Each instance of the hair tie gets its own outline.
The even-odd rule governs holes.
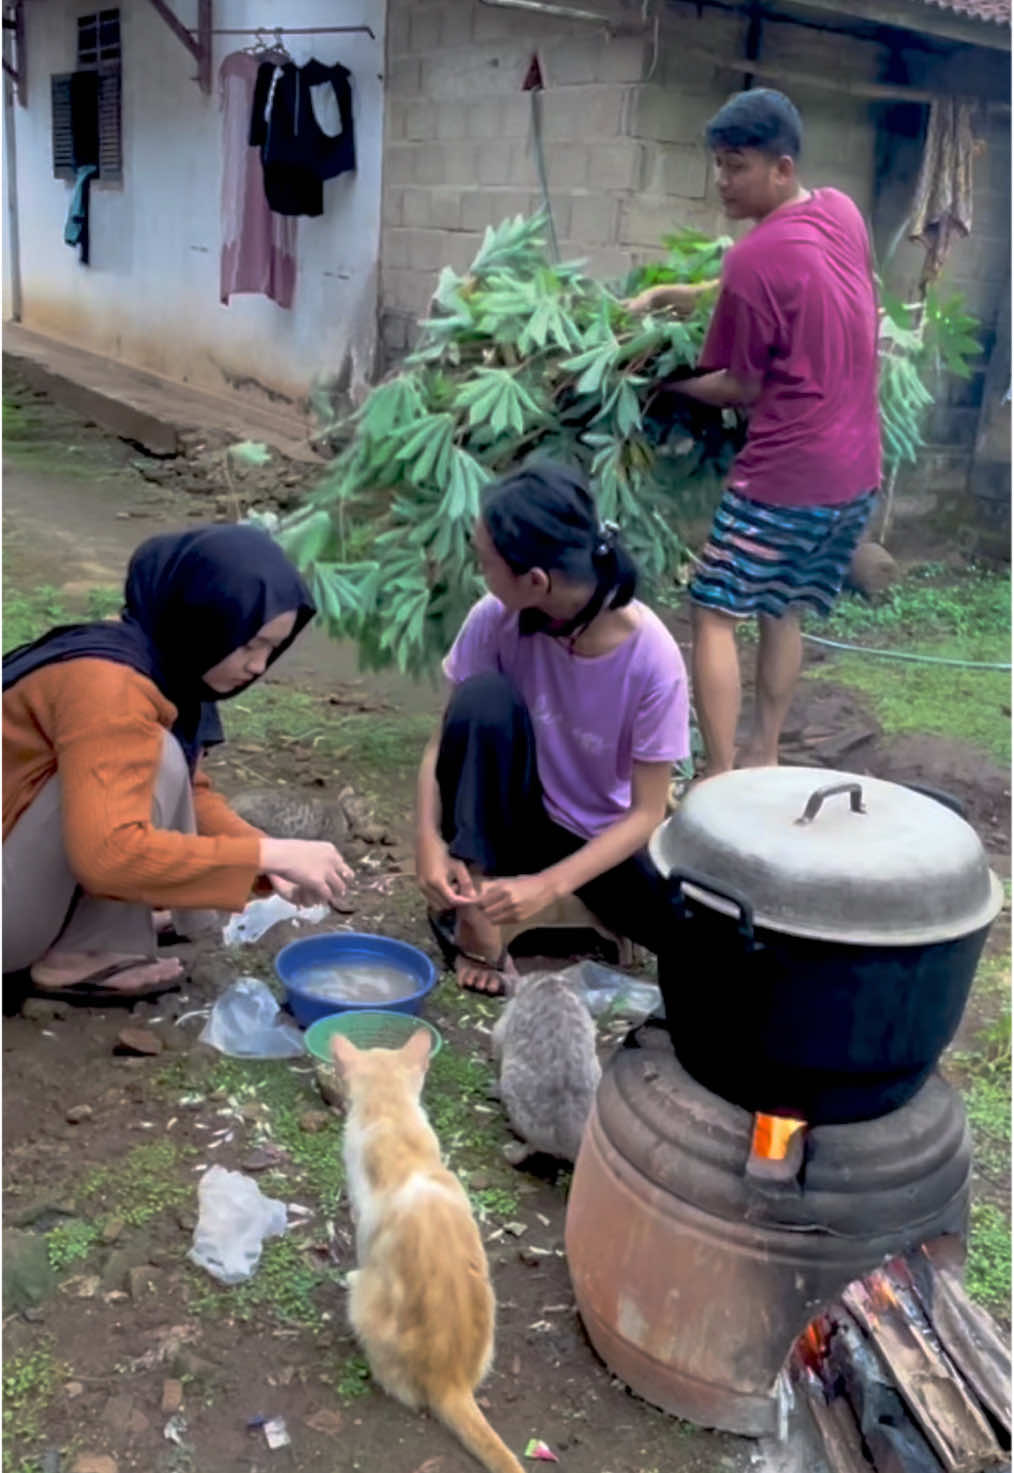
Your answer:
[[[619,533],[619,525],[615,522],[607,520],[600,522],[598,528],[598,540],[595,550],[596,556],[604,556],[612,547]]]

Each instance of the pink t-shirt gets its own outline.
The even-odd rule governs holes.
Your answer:
[[[750,386],[761,384],[760,394],[750,410],[747,440],[728,477],[729,488],[746,497],[775,505],[816,506],[848,502],[880,485],[881,465],[877,375],[877,315],[869,241],[861,213],[845,194],[831,188],[815,190],[807,201],[780,209],[760,222],[728,252],[724,262],[721,291],[698,366],[707,371],[724,369]]]
[[[477,674],[498,671],[511,678],[529,709],[535,733],[537,761],[547,811],[554,821],[582,837],[592,837],[621,819],[630,807],[633,762],[676,762],[690,754],[688,680],[679,647],[660,620],[644,605],[634,602],[640,624],[620,646],[605,655],[587,657],[571,654],[564,643],[542,634],[520,635],[517,616],[488,594],[471,609],[444,663],[444,672],[455,685]]]

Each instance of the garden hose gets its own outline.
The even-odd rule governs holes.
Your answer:
[[[832,640],[803,632],[802,638],[811,643],[837,650],[905,661],[972,669],[1000,671],[1010,672],[1012,667],[1011,663],[974,661],[904,652],[893,650],[876,649]]]

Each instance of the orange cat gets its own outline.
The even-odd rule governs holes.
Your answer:
[[[344,1150],[348,1188],[356,1221],[358,1270],[349,1274],[349,1319],[366,1353],[374,1377],[387,1392],[412,1409],[428,1408],[438,1416],[490,1473],[523,1473],[521,1465],[485,1419],[473,1395],[492,1361],[495,1302],[481,1239],[463,1187],[442,1164],[439,1143],[419,1102],[430,1051],[430,1034],[420,1030],[399,1050],[360,1050],[340,1035],[332,1038],[332,1051],[348,1102]]]

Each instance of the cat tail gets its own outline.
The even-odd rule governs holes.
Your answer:
[[[491,1426],[478,1406],[471,1391],[466,1389],[445,1393],[440,1400],[431,1402],[431,1409],[458,1438],[467,1450],[481,1463],[488,1473],[524,1473],[522,1466]]]

